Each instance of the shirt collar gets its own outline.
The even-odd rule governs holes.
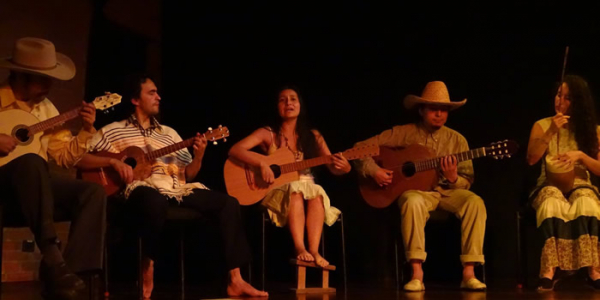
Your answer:
[[[426,129],[422,123],[423,122],[420,122],[416,124],[420,135],[426,138],[426,140],[430,138],[435,142],[438,142],[442,131],[446,128],[443,126],[439,129],[432,133],[431,133]]]
[[[8,107],[14,104],[17,100],[12,89],[12,88],[8,82],[9,81],[6,81],[0,84],[0,109]],[[29,106],[26,101],[23,101],[19,100],[20,102],[17,106],[22,108],[22,110],[24,106]],[[29,108],[32,110],[41,105],[43,101],[42,102],[36,103],[31,107]],[[47,98],[43,99],[46,100]]]
[[[162,132],[162,127],[155,117],[150,117],[150,127],[146,129],[143,128],[134,113],[127,120],[126,126],[127,125],[131,125],[139,129],[143,132],[147,133],[148,136],[153,131]]]

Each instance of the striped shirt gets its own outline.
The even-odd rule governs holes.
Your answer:
[[[114,153],[119,153],[132,146],[139,147],[146,153],[163,148],[182,141],[182,139],[175,130],[170,127],[159,124],[155,118],[151,118],[151,126],[146,129],[141,127],[134,115],[127,119],[112,123],[99,130],[91,139],[88,147],[90,151],[106,151]],[[187,148],[179,150],[158,158],[153,162],[151,176],[144,180],[135,181],[128,185],[125,191],[125,196],[128,197],[132,190],[139,186],[148,186],[156,188],[159,192],[169,197],[173,197],[181,201],[181,197],[191,194],[194,188],[207,189],[202,183],[185,183],[185,167],[192,162],[192,157]]]

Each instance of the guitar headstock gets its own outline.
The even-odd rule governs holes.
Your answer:
[[[207,132],[204,134],[207,140],[207,141],[211,142],[215,145],[217,145],[217,140],[221,139],[225,142],[227,141],[226,137],[229,137],[230,133],[228,128],[221,125],[219,125],[218,128],[214,129],[211,127],[209,127]]]
[[[103,110],[106,114],[106,109],[110,108],[120,103],[121,103],[122,96],[118,94],[114,93],[110,93],[108,91],[105,95],[101,96],[95,98],[93,102],[92,102],[97,110]]]
[[[485,147],[486,155],[494,157],[494,159],[498,159],[509,158],[518,151],[519,146],[515,141],[511,140],[506,140],[502,141],[491,143],[488,147]]]
[[[376,144],[372,144],[370,145],[354,147],[343,152],[344,157],[348,160],[352,160],[366,157],[377,156],[379,155],[379,146]]]

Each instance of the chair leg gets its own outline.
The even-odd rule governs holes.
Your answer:
[[[252,265],[250,262],[248,265],[248,274],[247,279],[248,277],[248,282],[251,286],[252,284]]]
[[[265,231],[266,214],[263,210],[262,215],[262,221],[261,219],[262,227],[262,238],[261,236],[262,244],[262,252],[261,265],[262,263],[261,270],[261,279],[262,289],[264,292],[265,288],[265,242],[266,238]]]
[[[342,245],[342,262],[343,272],[344,292],[344,296],[348,295],[347,294],[347,280],[346,259],[346,255],[345,238],[344,225],[343,214],[340,214],[341,235]]]
[[[105,245],[104,251],[103,255],[104,255],[103,265],[104,277],[104,297],[107,298],[110,296],[109,287],[108,288],[109,282],[108,260],[108,245]]]
[[[179,236],[180,264],[180,283],[181,295],[181,299],[185,299],[185,279],[184,258],[184,228],[182,227],[181,226]]]
[[[482,266],[482,279],[485,284],[486,282],[486,267],[484,263]]]
[[[143,292],[143,266],[142,239],[141,237],[138,237],[138,295],[140,300],[143,300],[144,297]]]
[[[516,223],[517,249],[516,248],[517,254],[516,260],[517,266],[516,270],[517,272],[517,288],[523,288],[523,284],[524,280],[523,281],[522,262],[521,241],[521,215],[519,211],[517,211],[516,214]]]
[[[3,250],[3,237],[4,239],[3,232],[4,227],[3,224],[3,208],[1,204],[0,207],[0,269],[3,261],[2,248]],[[1,296],[2,285],[2,281],[0,277],[0,294]]]
[[[96,279],[98,275],[98,274],[93,273],[89,275],[89,277],[88,296],[90,300],[95,300],[96,298],[95,292],[96,290]]]
[[[394,240],[394,248],[395,266],[395,270],[396,286],[396,290],[400,290],[400,282],[401,282],[399,269],[398,252],[398,242],[396,237]]]

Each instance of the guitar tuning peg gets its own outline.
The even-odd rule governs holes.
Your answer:
[[[218,128],[222,128],[222,125],[219,125]]]
[[[214,129],[212,127],[208,127],[208,131],[212,131]]]
[[[507,158],[511,158],[511,155],[509,154],[505,156],[509,157]]]
[[[494,159],[498,160],[498,157],[496,156],[495,155]]]
[[[225,138],[222,140],[225,142],[227,142],[227,139]]]
[[[219,142],[215,141],[214,140],[213,145],[217,145],[218,143]]]

